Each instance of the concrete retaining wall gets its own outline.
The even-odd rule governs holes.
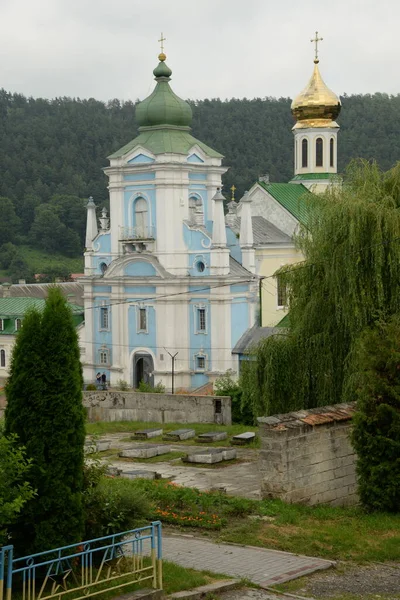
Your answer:
[[[114,391],[83,391],[83,404],[87,409],[89,421],[121,421],[126,420],[165,423],[215,423],[227,425],[231,425],[231,401],[230,397],[199,396],[145,393]]]
[[[261,439],[261,450],[260,454],[262,481],[261,489],[263,498],[279,498],[288,502],[297,502],[312,505],[323,503],[343,506],[357,503],[355,466],[356,456],[350,441],[351,421],[355,408],[355,404],[339,404],[331,406],[258,419]]]

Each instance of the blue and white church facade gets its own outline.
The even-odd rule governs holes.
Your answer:
[[[254,324],[258,295],[250,212],[242,211],[240,239],[225,222],[221,178],[227,169],[222,166],[222,155],[195,139],[190,132],[192,113],[189,105],[173,93],[169,84],[171,71],[165,63],[165,55],[161,53],[159,64],[154,71],[156,86],[152,94],[137,106],[136,116],[139,126],[139,136],[109,157],[110,165],[105,171],[109,179],[110,217],[103,209],[99,227],[94,201],[88,202],[84,289],[85,325],[84,341],[84,377],[87,382],[94,380],[97,372],[105,372],[112,385],[123,379],[136,388],[142,380],[154,385],[161,382],[170,390],[172,383],[170,354],[175,355],[175,388],[194,389],[214,380],[229,369],[238,372],[238,360],[231,350],[245,331]]]

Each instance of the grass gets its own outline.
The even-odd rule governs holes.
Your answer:
[[[60,268],[64,268],[72,273],[82,273],[84,265],[83,264],[83,257],[75,258],[70,258],[61,254],[53,253],[50,254],[40,250],[31,247],[27,245],[22,245],[17,247],[31,270],[36,273],[46,273],[46,269]]]
[[[143,493],[152,507],[148,518],[159,518],[165,523],[187,527],[193,525],[187,518],[184,524],[181,517],[204,515],[204,526],[200,519],[194,524],[198,533],[203,530],[218,541],[250,545],[321,557],[326,559],[349,561],[360,563],[394,561],[400,561],[400,514],[366,513],[359,507],[345,508],[324,506],[314,507],[285,503],[278,500],[253,500],[230,496],[218,491],[202,492],[193,488],[182,487],[164,480],[149,481],[149,480],[119,481],[115,478],[115,485],[132,485],[135,490]],[[168,513],[161,516],[156,510]]]
[[[217,574],[206,571],[199,571],[192,569],[183,567],[167,561],[163,561],[163,586],[166,594],[170,594],[199,587],[223,579],[229,579],[229,576],[221,574]]]
[[[236,424],[228,426],[212,424],[203,424],[191,423],[187,424],[175,423],[162,424],[154,422],[147,423],[131,421],[100,422],[86,423],[86,433],[89,435],[105,435],[113,433],[133,433],[138,430],[159,427],[163,429],[163,435],[168,432],[183,428],[194,429],[197,435],[214,431],[222,432],[226,432],[229,437],[248,431],[256,432],[258,428],[239,424]],[[211,442],[203,445],[206,446],[220,447],[229,444],[229,438],[218,442]],[[169,442],[175,445],[192,445],[196,444],[195,438],[176,442]],[[142,441],[149,443],[165,441],[160,436],[149,440],[138,440],[135,437],[135,441]],[[246,446],[252,448],[260,448],[259,440],[256,436],[256,440]]]

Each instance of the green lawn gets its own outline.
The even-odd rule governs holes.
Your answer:
[[[187,423],[189,424],[173,423],[163,424],[152,422],[118,421],[120,422],[98,422],[86,424],[86,431],[88,435],[106,435],[112,433],[133,433],[138,430],[158,427],[163,429],[163,434],[178,429],[194,429],[197,435],[213,431],[222,431],[227,432],[228,436],[226,440],[204,444],[206,446],[226,446],[229,442],[229,438],[235,435],[248,431],[257,432],[257,428],[249,426],[237,424],[228,426],[212,424],[207,424]],[[170,442],[171,444],[188,445],[192,445],[196,444],[195,438],[178,442]],[[162,436],[146,440],[139,440],[135,439],[135,441],[143,441],[147,443],[159,442],[163,441]],[[255,441],[246,446],[254,449],[259,447],[259,441],[257,437]]]
[[[204,531],[218,541],[229,542],[263,547],[335,560],[351,561],[360,563],[394,561],[400,561],[400,514],[367,514],[360,508],[339,508],[326,506],[312,507],[287,503],[277,500],[253,500],[229,496],[219,492],[204,492],[191,488],[182,487],[164,480],[124,480],[116,478],[113,482],[115,486],[131,486],[142,491],[149,501],[150,508],[148,519],[159,518],[166,524],[191,527],[194,518],[197,533]]]
[[[63,255],[54,253],[50,254],[47,253],[38,249],[33,248],[27,245],[22,245],[17,247],[31,270],[32,269],[35,273],[46,273],[46,269],[51,269],[60,267],[64,267],[72,273],[82,273],[84,268],[83,257],[74,258],[70,258]]]

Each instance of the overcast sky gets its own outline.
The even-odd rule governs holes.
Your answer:
[[[184,98],[235,97],[294,96],[305,86],[313,67],[313,45],[310,40],[317,28],[324,40],[320,45],[320,68],[326,83],[337,93],[373,93],[377,91],[395,94],[400,93],[400,4],[399,0],[260,0],[0,0],[0,87],[28,95],[49,97],[64,96],[92,97],[103,100],[144,98],[153,88],[152,70],[157,65],[160,31],[164,32],[168,66],[173,70],[173,90]]]

